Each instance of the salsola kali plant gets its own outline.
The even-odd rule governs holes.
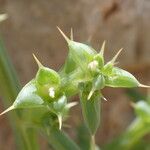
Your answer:
[[[8,109],[1,113],[2,115],[11,110],[18,109],[28,109],[24,115],[23,121],[25,126],[34,127],[38,129],[47,136],[52,147],[57,150],[78,150],[81,148],[71,140],[61,129],[63,125],[62,123],[67,119],[70,108],[77,104],[77,102],[68,102],[73,95],[79,94],[82,111],[84,120],[87,127],[89,131],[91,140],[89,148],[91,150],[99,150],[98,146],[96,146],[95,141],[95,135],[100,123],[101,105],[101,99],[106,100],[101,91],[105,87],[111,87],[115,88],[120,87],[124,88],[143,87],[149,87],[139,83],[139,82],[133,75],[126,71],[115,66],[116,60],[122,49],[120,49],[116,55],[109,62],[105,63],[104,61],[104,57],[105,41],[102,45],[100,52],[98,52],[88,45],[77,42],[74,41],[72,31],[70,39],[58,28],[58,29],[63,36],[67,42],[69,49],[69,53],[65,63],[59,71],[57,72],[41,64],[34,54],[33,56],[38,65],[38,70],[35,78],[28,82],[21,90],[13,104]]]

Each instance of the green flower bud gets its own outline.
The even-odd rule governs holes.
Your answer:
[[[93,95],[93,93],[97,90],[103,89],[105,86],[105,79],[103,75],[98,75],[94,80],[93,79],[92,88],[88,96],[88,100],[90,100],[92,95]]]
[[[64,95],[62,95],[62,96],[57,99],[57,100],[49,104],[49,107],[52,112],[57,115],[59,124],[59,128],[60,130],[62,126],[62,122],[67,116],[69,109],[75,105],[77,104],[75,103],[71,103],[67,104],[67,97]]]
[[[79,67],[84,71],[87,71],[87,65],[92,59],[94,55],[95,53],[96,55],[96,51],[91,47],[85,44],[84,44],[70,40],[59,28],[58,29],[67,42],[68,44],[70,55],[70,56],[72,59],[78,66]]]
[[[124,87],[129,88],[134,87],[138,87],[140,84],[136,78],[130,73],[122,69],[115,67],[112,69],[112,75],[107,77],[106,80],[106,86],[113,87]]]
[[[54,98],[55,98],[56,93],[58,93],[58,91],[61,81],[59,75],[56,71],[53,70],[43,66],[35,56],[36,55],[33,55],[39,67],[39,69],[36,75],[35,79],[37,88],[37,92],[44,100],[49,101]]]
[[[88,64],[88,68],[90,71],[93,77],[94,76],[99,72],[99,67],[98,69],[99,66],[98,61],[95,60],[93,61]]]

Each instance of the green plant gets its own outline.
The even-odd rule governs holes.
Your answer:
[[[141,95],[138,97],[146,97],[142,100],[140,100],[135,103],[131,102],[132,107],[133,106],[135,113],[136,117],[135,118],[131,123],[124,133],[110,143],[106,145],[105,145],[103,149],[108,150],[120,150],[118,149],[127,150],[149,150],[150,148],[150,147],[149,143],[143,140],[144,136],[150,133],[150,98],[148,94],[148,96],[144,96],[140,93],[134,90],[133,90],[129,92],[129,96],[131,97],[135,100],[137,100],[137,95]]]
[[[73,40],[73,36],[71,33],[71,40],[58,28],[61,33],[67,42],[69,49],[69,53],[65,63],[61,69],[57,72],[49,68],[42,65],[35,55],[33,55],[38,65],[38,71],[34,79],[33,79],[22,88],[13,104],[8,109],[1,113],[1,115],[11,110],[18,109],[23,109],[24,113],[22,114],[21,119],[23,126],[36,129],[46,136],[49,142],[54,149],[59,150],[77,150],[82,149],[81,145],[79,146],[66,135],[61,129],[63,125],[62,123],[67,119],[70,108],[77,104],[76,102],[68,102],[73,95],[79,94],[80,100],[83,116],[87,130],[89,134],[88,142],[88,150],[96,150],[100,149],[95,143],[95,135],[100,123],[101,105],[101,99],[105,99],[101,91],[106,86],[115,88],[118,87],[128,88],[139,87],[149,87],[139,83],[139,82],[133,75],[126,71],[115,66],[116,60],[122,49],[107,63],[104,62],[104,57],[105,41],[103,44],[100,52],[98,52],[88,45],[76,42]],[[128,135],[124,138],[127,139]],[[117,149],[120,149],[119,145]],[[35,148],[29,148],[32,149],[37,149]]]

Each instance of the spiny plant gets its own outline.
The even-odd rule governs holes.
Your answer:
[[[35,127],[44,133],[50,139],[49,141],[53,148],[57,150],[78,150],[81,148],[76,144],[66,135],[65,135],[61,129],[63,125],[62,123],[67,119],[70,108],[71,108],[77,104],[77,102],[69,102],[71,97],[78,94],[80,98],[80,102],[83,116],[84,120],[89,132],[90,138],[91,139],[89,149],[92,150],[97,150],[99,149],[95,142],[95,135],[98,128],[100,124],[101,106],[101,99],[107,100],[102,93],[102,89],[105,87],[111,87],[116,88],[120,87],[124,88],[143,87],[148,88],[149,86],[144,85],[139,82],[132,74],[120,68],[116,67],[116,60],[122,50],[121,48],[117,53],[109,62],[105,63],[104,56],[105,42],[103,42],[100,52],[98,52],[90,46],[82,43],[76,42],[73,39],[73,34],[71,30],[71,34],[70,39],[58,28],[58,29],[66,41],[68,45],[69,51],[68,56],[64,64],[61,69],[57,72],[49,68],[44,66],[37,58],[33,53],[33,56],[38,66],[38,70],[34,78],[25,85],[19,93],[14,103],[10,107],[0,114],[0,116],[11,110],[18,109],[28,109],[24,115],[23,121],[24,125],[31,127]]]

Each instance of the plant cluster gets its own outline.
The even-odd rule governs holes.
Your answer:
[[[149,87],[142,84],[130,73],[120,68],[116,67],[116,60],[122,49],[120,49],[116,55],[109,62],[105,63],[104,58],[105,41],[102,45],[100,52],[98,52],[94,49],[91,46],[74,41],[72,31],[70,39],[58,28],[60,32],[63,36],[67,42],[69,49],[68,57],[66,59],[65,63],[62,67],[58,72],[42,65],[35,55],[33,55],[35,60],[38,65],[38,70],[34,78],[25,85],[19,93],[17,97],[12,106],[0,114],[2,115],[7,112],[14,109],[29,109],[22,117],[24,126],[33,127],[41,131],[50,138],[50,143],[54,149],[59,150],[79,150],[80,148],[72,141],[68,137],[64,135],[61,129],[63,126],[63,122],[67,119],[70,108],[77,104],[77,102],[69,102],[71,97],[78,94],[80,98],[80,102],[82,110],[83,117],[89,133],[90,137],[90,144],[89,149],[94,150],[99,149],[95,142],[95,135],[100,123],[101,105],[101,99],[106,100],[101,91],[104,87],[114,87],[112,88],[120,87],[124,88],[143,87]],[[149,107],[143,110],[137,104],[135,108],[141,110],[139,114],[150,113]],[[145,105],[143,102],[141,106]],[[62,139],[59,137],[63,137]]]

